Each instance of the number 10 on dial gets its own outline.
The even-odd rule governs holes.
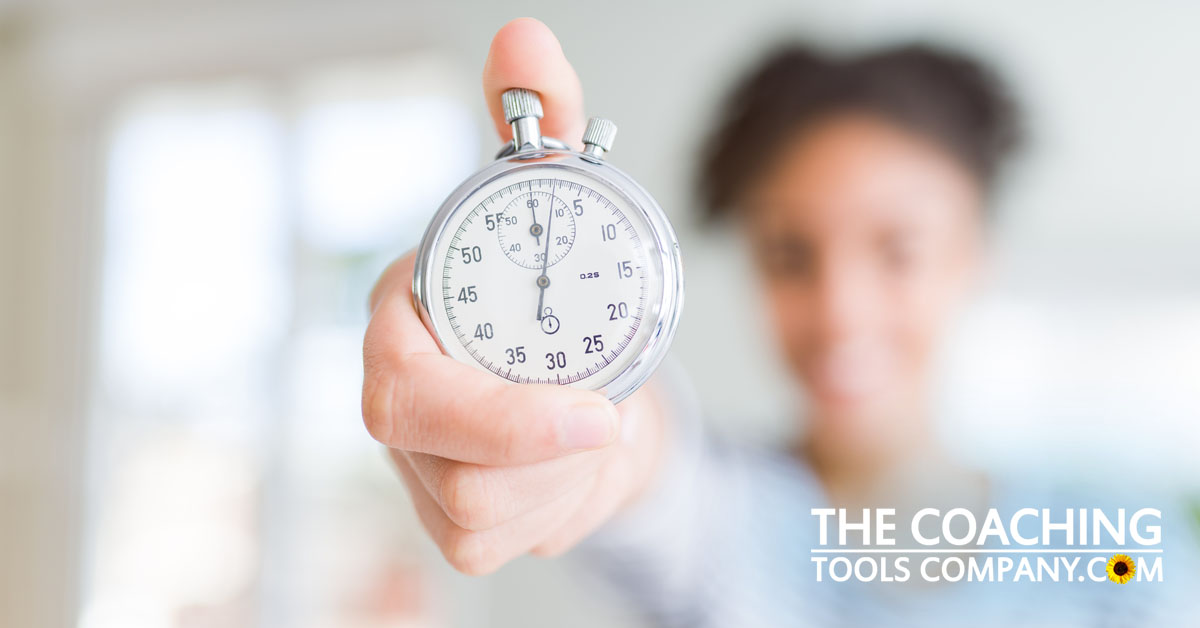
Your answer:
[[[675,331],[682,302],[682,272],[676,238],[662,210],[638,184],[602,159],[615,133],[615,125],[593,119],[584,138],[588,150],[574,153],[555,140],[536,135],[540,108],[532,91],[511,90],[505,94],[505,109],[514,128],[514,141],[501,158],[463,183],[446,201],[427,230],[418,254],[413,291],[423,319],[448,355],[518,384],[559,384],[604,391],[616,402],[640,387],[661,360]]]

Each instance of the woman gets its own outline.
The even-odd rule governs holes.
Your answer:
[[[897,508],[896,521],[906,521],[918,508],[968,508],[980,514],[1002,497],[988,478],[953,461],[934,439],[929,403],[931,369],[938,338],[970,289],[980,266],[988,191],[1017,137],[1014,109],[996,80],[980,65],[956,55],[913,46],[837,60],[798,47],[777,53],[732,92],[724,124],[711,141],[699,183],[711,218],[730,222],[748,238],[778,344],[808,400],[804,441],[789,452],[758,452],[704,437],[684,389],[661,378],[616,407],[595,393],[556,387],[514,386],[443,356],[412,309],[411,256],[387,269],[371,297],[372,317],[365,342],[364,418],[371,435],[388,446],[426,529],[454,567],[469,574],[486,574],[525,552],[554,556],[585,541],[580,556],[607,574],[662,623],[712,626],[888,621],[907,616],[924,623],[988,609],[979,596],[941,594],[938,586],[836,586],[817,579],[809,550],[817,542],[811,507]],[[485,92],[501,140],[511,136],[499,107],[501,91],[517,85],[540,92],[546,112],[542,130],[555,138],[579,138],[584,124],[580,84],[553,35],[540,22],[525,19],[506,24],[493,41],[484,75]],[[996,619],[1013,620],[1005,600],[993,601]],[[915,547],[899,524],[897,547]]]

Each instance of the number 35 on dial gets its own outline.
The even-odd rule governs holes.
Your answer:
[[[559,384],[603,391],[616,402],[645,382],[662,358],[674,332],[682,301],[682,273],[677,242],[666,217],[646,192],[624,174],[596,157],[567,150],[546,149],[501,159],[462,184],[443,205],[427,231],[418,255],[413,288],[423,319],[448,355],[517,384]]]

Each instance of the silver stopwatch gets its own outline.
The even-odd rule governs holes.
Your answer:
[[[513,382],[557,384],[602,391],[615,402],[625,398],[647,380],[667,352],[679,320],[683,297],[683,278],[678,241],[664,211],[638,183],[603,160],[617,132],[614,123],[593,117],[586,127],[582,154],[540,133],[541,104],[536,92],[513,88],[502,95],[502,104],[514,137],[493,162],[460,184],[443,203],[425,233],[416,258],[413,292],[422,319],[447,355]]]

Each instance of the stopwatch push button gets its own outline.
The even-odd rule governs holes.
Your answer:
[[[605,153],[611,150],[617,131],[617,125],[609,120],[601,118],[590,118],[581,141],[585,144],[584,154],[602,159]]]
[[[543,148],[543,140],[541,135],[539,119],[543,117],[543,111],[540,99],[535,91],[520,88],[506,90],[502,95],[502,104],[505,114],[506,121],[511,124],[513,132],[513,148],[518,152],[529,150],[537,150]]]

